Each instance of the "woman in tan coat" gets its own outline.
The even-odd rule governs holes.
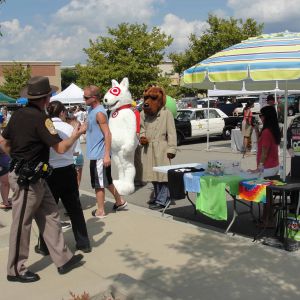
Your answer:
[[[140,142],[142,146],[141,154],[143,171],[142,180],[146,182],[152,182],[154,189],[154,197],[153,201],[150,205],[150,209],[159,209],[165,207],[169,199],[169,194],[167,174],[152,171],[154,166],[170,165],[170,160],[175,157],[177,144],[176,130],[173,115],[165,106],[166,100],[166,96],[164,90],[159,87],[150,87],[144,91],[144,101],[143,110],[141,114]]]

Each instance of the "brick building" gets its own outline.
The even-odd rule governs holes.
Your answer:
[[[59,87],[59,91],[61,91],[61,62],[59,61],[13,61],[15,62],[9,61],[0,61],[0,85],[4,83],[3,70],[4,68],[8,68],[11,66],[15,63],[19,63],[26,67],[30,67],[31,71],[31,76],[45,76],[49,78],[50,84]]]

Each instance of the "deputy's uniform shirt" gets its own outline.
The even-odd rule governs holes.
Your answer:
[[[36,106],[31,104],[14,112],[8,124],[1,135],[10,142],[10,154],[12,159],[22,160],[33,162],[49,162],[49,151],[50,147],[60,142],[61,140],[52,122],[45,112]]]

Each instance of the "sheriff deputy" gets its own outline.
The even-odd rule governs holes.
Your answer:
[[[18,282],[33,282],[40,279],[39,275],[32,272],[25,266],[29,253],[30,234],[33,219],[35,219],[39,229],[43,236],[49,250],[51,258],[57,267],[60,274],[65,274],[79,264],[83,257],[80,253],[74,256],[65,243],[60,223],[58,208],[45,179],[52,170],[48,164],[50,146],[58,153],[65,153],[86,129],[85,126],[75,128],[70,138],[61,140],[51,121],[45,113],[45,109],[49,103],[52,92],[56,90],[54,86],[50,86],[48,77],[37,76],[31,78],[26,86],[21,92],[21,96],[28,98],[28,106],[20,109],[13,114],[0,139],[0,145],[5,152],[10,154],[12,161],[9,177],[10,185],[13,191],[12,204],[12,223],[10,232],[9,251],[7,270],[7,280]]]

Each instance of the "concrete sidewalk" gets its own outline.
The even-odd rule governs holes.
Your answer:
[[[8,239],[11,211],[0,211],[0,233],[0,252],[1,274],[0,279],[1,299],[6,300],[14,299],[31,300],[52,300],[71,299],[69,290],[78,295],[86,291],[95,299],[186,299],[257,299],[300,299],[299,278],[300,255],[254,243],[249,239],[220,233],[183,222],[174,221],[171,216],[161,217],[161,213],[130,204],[127,211],[112,212],[113,202],[106,201],[108,216],[104,221],[91,216],[91,211],[94,206],[95,197],[86,191],[85,196],[84,211],[93,249],[91,253],[84,255],[84,264],[65,275],[59,275],[49,257],[43,257],[35,253],[33,249],[37,239],[37,227],[33,227],[28,267],[40,275],[41,281],[29,284],[13,283],[6,281],[6,265],[8,253]],[[74,251],[74,241],[71,229],[64,233],[68,244]],[[108,298],[103,296],[103,291],[107,291],[106,295],[113,293],[116,297]]]

